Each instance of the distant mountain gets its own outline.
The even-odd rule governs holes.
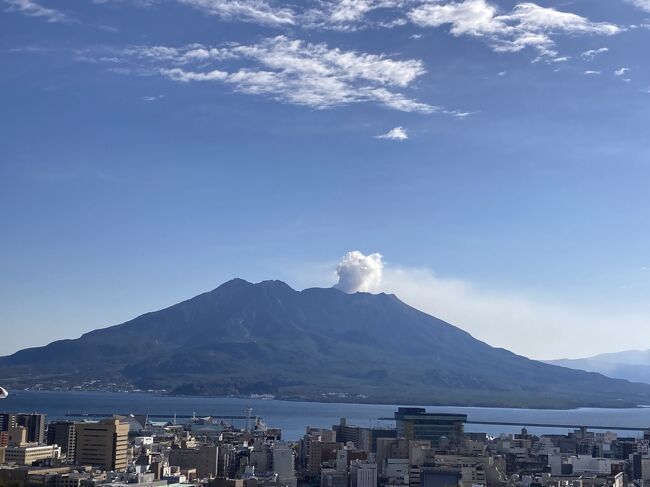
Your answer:
[[[0,382],[7,386],[71,387],[80,384],[116,384],[148,389],[165,389],[174,394],[235,395],[266,393],[289,399],[370,402],[529,407],[627,406],[650,403],[650,385],[637,384],[537,362],[485,344],[460,329],[406,305],[393,295],[360,293],[346,294],[334,288],[296,291],[281,281],[267,281],[254,284],[235,278],[216,289],[160,311],[148,313],[122,324],[88,333],[77,339],[57,341],[43,347],[27,349],[0,359]]]
[[[545,361],[547,363],[579,370],[599,373],[609,377],[650,384],[650,350],[642,351],[636,350],[622,351],[624,352],[602,354],[587,358],[579,359],[564,359]]]

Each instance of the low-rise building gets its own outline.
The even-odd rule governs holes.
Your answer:
[[[61,452],[60,448],[55,445],[24,444],[21,446],[11,446],[3,447],[2,463],[30,466],[37,462],[47,460],[59,459]]]

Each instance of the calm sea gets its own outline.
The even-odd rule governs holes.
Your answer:
[[[329,427],[339,422],[339,418],[346,417],[349,424],[361,426],[375,426],[395,427],[393,422],[378,419],[392,416],[398,405],[339,404],[232,398],[184,397],[158,396],[136,393],[13,391],[8,398],[0,402],[0,411],[10,412],[38,412],[48,414],[48,420],[65,418],[66,413],[78,413],[99,414],[103,413],[169,415],[170,419],[175,414],[204,416],[211,415],[245,415],[246,408],[252,408],[252,415],[261,417],[269,426],[283,428],[283,439],[294,440],[303,435],[306,426]],[[467,413],[469,421],[479,421],[568,425],[587,425],[615,427],[650,428],[650,408],[620,409],[537,410],[513,409],[449,407],[426,407],[430,411]],[[502,433],[518,432],[521,427],[505,426],[467,425],[466,430],[485,432],[491,435]],[[567,433],[567,428],[549,428],[529,427],[529,431],[536,434],[549,433]],[[639,432],[619,432],[626,436],[636,436]],[[234,425],[243,426],[243,421],[235,420]]]

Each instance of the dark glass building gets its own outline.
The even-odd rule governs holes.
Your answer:
[[[432,447],[436,448],[449,446],[451,448],[458,448],[462,442],[464,431],[464,425],[467,421],[467,415],[461,414],[429,413],[423,408],[399,408],[395,415],[397,436],[405,438],[409,440],[423,440],[431,442]]]

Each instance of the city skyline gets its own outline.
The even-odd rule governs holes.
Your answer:
[[[297,289],[335,286],[337,266],[349,251],[362,252],[361,261],[380,253],[381,272],[363,290],[396,293],[403,301],[460,327],[486,343],[537,359],[574,358],[629,349],[650,349],[650,270],[648,217],[650,73],[646,59],[650,4],[631,0],[520,3],[482,0],[305,2],[188,0],[178,1],[93,1],[0,0],[1,59],[0,186],[0,330],[4,332],[0,355],[119,323],[209,290],[236,276],[253,282],[279,278]]]

